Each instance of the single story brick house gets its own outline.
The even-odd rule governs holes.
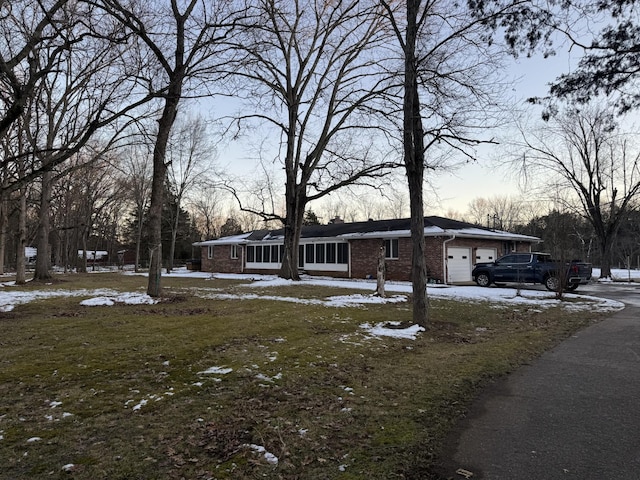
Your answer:
[[[410,219],[400,219],[346,223],[337,218],[327,225],[303,226],[299,249],[299,271],[312,275],[320,275],[347,278],[376,278],[378,252],[383,243],[386,248],[386,271],[388,280],[410,280],[411,248]],[[542,241],[537,237],[517,234],[485,228],[468,223],[435,216],[424,217],[425,253],[429,281],[441,283],[458,283],[471,281],[471,270],[476,263],[492,261],[507,252],[532,252],[532,246]],[[274,230],[259,230],[212,240],[194,243],[195,247],[201,247],[201,269],[207,272],[273,274],[279,271],[284,245],[284,229]]]

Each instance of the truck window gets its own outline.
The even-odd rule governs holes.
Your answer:
[[[516,263],[516,256],[514,255],[508,255],[503,257],[496,263],[501,264],[505,264]]]
[[[531,255],[529,254],[519,254],[517,255],[513,255],[517,258],[516,259],[513,263],[530,263],[531,259]]]

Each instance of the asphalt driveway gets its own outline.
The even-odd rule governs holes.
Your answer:
[[[461,479],[473,474],[472,479],[503,480],[551,480],[560,479],[605,480],[640,479],[640,285],[603,284],[584,287],[578,292],[623,301],[627,307],[606,320],[583,330],[534,361],[487,388],[474,405],[470,414],[450,437],[441,474],[444,479]]]

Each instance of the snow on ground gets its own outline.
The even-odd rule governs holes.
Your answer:
[[[79,305],[88,306],[111,306],[117,303],[121,303],[130,305],[151,304],[155,304],[159,301],[146,294],[134,293],[130,292],[108,296],[100,296],[81,301]]]
[[[394,328],[395,326],[399,326],[401,322],[390,322],[383,324],[371,325],[367,323],[360,325],[365,331],[374,336],[379,336],[399,338],[415,340],[418,333],[425,330],[424,328],[418,325],[413,325],[406,328]]]
[[[120,292],[110,289],[86,289],[72,290],[60,289],[42,290],[20,291],[13,281],[12,282],[0,283],[0,287],[13,287],[0,290],[0,312],[8,312],[14,309],[16,305],[23,304],[45,299],[65,297],[92,297],[80,302],[82,306],[113,305],[117,303],[132,304],[150,304],[157,303],[157,300],[145,294],[133,292]]]
[[[432,284],[427,287],[428,297],[473,302],[490,301],[505,307],[520,305],[536,306],[540,308],[548,308],[554,306],[568,307],[574,310],[588,310],[613,311],[621,309],[625,306],[619,302],[586,295],[565,293],[565,298],[572,301],[568,302],[556,299],[554,292],[524,288],[518,292],[514,287],[492,288],[473,286],[459,286]],[[250,293],[244,294],[231,294],[203,293],[207,298],[230,299],[241,299],[245,298],[290,301],[311,304],[322,304],[335,307],[361,305],[368,303],[393,303],[406,300],[406,295],[412,293],[412,285],[408,282],[387,281],[385,285],[385,291],[392,295],[385,298],[377,297],[371,293],[367,295],[359,294],[329,297],[325,299],[303,299]],[[375,280],[340,279],[325,277],[315,277],[303,276],[301,283],[305,285],[311,285],[358,290],[374,291],[376,287]],[[293,285],[293,281],[285,280],[273,275],[214,274],[212,278],[229,279],[242,279],[253,282],[247,285],[253,289]]]
[[[412,289],[410,282],[387,281],[384,287],[389,296],[383,298],[373,294],[376,286],[375,281],[304,276],[300,283],[304,285],[330,287],[366,291],[366,293],[333,296],[322,299],[307,299],[291,296],[259,293],[266,288],[275,289],[293,285],[292,281],[282,279],[274,275],[236,274],[213,274],[205,272],[195,272],[183,268],[174,270],[169,276],[208,279],[218,278],[243,280],[250,283],[240,285],[234,293],[221,293],[219,289],[200,287],[193,289],[193,293],[203,298],[226,300],[245,300],[258,299],[291,302],[331,307],[364,306],[368,304],[394,303],[405,302]],[[499,308],[512,308],[516,306],[529,306],[541,309],[559,306],[568,310],[614,311],[624,308],[623,303],[591,296],[565,292],[566,301],[556,299],[554,293],[539,289],[525,288],[520,289],[503,287],[487,288],[472,286],[458,286],[430,284],[427,289],[430,298],[446,299],[469,302],[492,302]],[[66,290],[60,289],[21,291],[13,282],[0,283],[0,302],[0,312],[9,312],[17,305],[48,298],[61,297],[89,297],[78,303],[84,306],[110,306],[118,303],[131,304],[152,304],[158,301],[145,294],[133,292],[120,292],[110,289],[94,289]],[[362,324],[362,328],[371,335],[414,338],[418,331],[413,327],[409,329],[393,328],[392,323],[374,325]],[[640,271],[613,270],[614,278],[640,278]],[[594,277],[600,272],[594,268]],[[248,291],[243,293],[244,286]]]

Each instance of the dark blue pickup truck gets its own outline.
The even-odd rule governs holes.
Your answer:
[[[558,291],[561,286],[568,290],[574,290],[580,285],[588,283],[591,278],[592,268],[590,263],[573,261],[569,262],[560,262],[552,259],[549,254],[541,253],[513,253],[504,256],[493,262],[476,264],[472,272],[472,278],[478,285],[487,287],[493,283],[497,285],[509,283],[535,283],[544,284],[547,289],[553,291]],[[565,284],[562,285],[562,275],[564,275]]]

